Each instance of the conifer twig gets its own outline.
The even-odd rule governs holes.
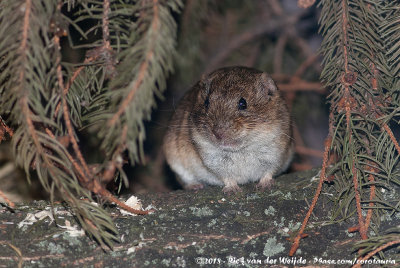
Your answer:
[[[370,208],[368,210],[365,222],[365,226],[366,230],[364,231],[367,231],[369,227],[371,221],[373,210],[372,206],[375,204],[371,201],[375,198],[375,194],[376,188],[375,184],[372,184],[370,188],[370,198],[371,202],[369,204]],[[369,176],[369,181],[372,183],[376,182],[375,181],[374,177],[371,173]],[[372,173],[373,172],[376,170],[374,168],[370,168]]]
[[[28,36],[29,23],[31,10],[31,4],[32,4],[31,0],[26,0],[25,3],[25,10],[23,24],[22,36],[20,48],[21,56],[23,57],[23,61],[27,60],[26,59],[26,52]],[[20,79],[21,82],[24,78],[25,74],[23,70],[21,70],[19,79]]]
[[[67,96],[69,90],[71,86],[75,80],[88,63],[89,63],[95,60],[98,56],[98,53],[96,56],[90,57],[85,58],[83,65],[76,69],[72,75],[70,79],[66,84],[67,85],[61,87],[63,91],[62,92],[62,96]],[[56,107],[55,112],[55,116],[57,115],[61,105],[61,102],[59,102]],[[55,41],[56,45],[60,48],[59,39]],[[61,11],[61,7],[62,3],[60,2],[58,6],[58,10]],[[59,63],[61,69],[61,60],[58,56],[57,60]],[[59,77],[58,76],[59,83],[63,80],[61,74],[61,78]],[[60,85],[61,85],[65,84],[64,83],[63,81]],[[108,29],[108,24],[107,26],[107,31]],[[57,37],[57,36],[58,35],[54,36]],[[58,69],[57,72],[59,72]]]
[[[352,99],[350,91],[350,86],[355,82],[354,75],[356,75],[349,70],[348,39],[348,31],[347,4],[345,0],[342,0],[342,22],[343,44],[344,71],[341,82],[344,86],[344,96],[341,98],[343,99],[346,117],[346,126],[347,132],[349,137],[348,144],[351,144],[352,140],[352,129],[350,125],[351,118],[352,104]],[[362,214],[360,193],[358,187],[358,181],[357,170],[355,166],[355,160],[352,156],[352,161],[351,174],[353,179],[353,183],[355,196],[358,219],[359,232],[361,236],[364,240],[368,238],[366,233],[364,221]]]
[[[360,234],[362,239],[364,240],[368,238],[366,232],[367,234],[367,231],[365,227],[364,220],[362,215],[361,202],[360,193],[358,189],[358,181],[357,170],[356,170],[354,161],[353,159],[352,169],[352,173],[353,183],[354,187],[356,204],[358,219],[358,230]]]
[[[88,64],[91,62],[92,62],[97,59],[99,55],[97,53],[95,56],[87,57],[84,61],[83,65],[77,68],[74,72],[69,80],[63,90],[63,94],[66,95],[67,95],[69,90],[71,86],[78,76],[83,70],[86,66]],[[54,114],[57,115],[59,110],[61,106],[61,102],[58,102]]]
[[[2,197],[8,205],[12,208],[16,207],[15,206],[15,203],[14,203],[9,199],[7,197],[0,189],[0,197]]]
[[[391,246],[396,244],[400,244],[400,240],[393,240],[395,241],[391,241],[377,248],[369,253],[364,257],[357,260],[357,264],[356,264],[351,268],[357,268],[361,267],[361,263],[369,259],[377,253]]]
[[[304,235],[304,231],[310,217],[314,209],[320,195],[324,181],[326,181],[326,170],[328,162],[328,157],[332,141],[333,140],[329,137],[328,137],[325,142],[325,147],[323,159],[323,163],[321,171],[319,183],[317,187],[316,192],[314,196],[311,204],[304,219],[299,231],[293,241],[293,243],[289,253],[289,256],[293,256],[297,250],[299,246],[300,240]]]
[[[66,153],[66,154],[69,160],[78,173],[78,175],[84,178],[85,177],[85,173],[83,171],[81,167],[77,162],[71,155],[67,150]],[[51,138],[56,139],[55,135],[52,133],[50,129],[46,128],[45,130],[46,132]]]
[[[385,123],[384,122],[382,126],[383,128],[388,134],[391,140],[395,146],[396,149],[399,155],[400,155],[400,146],[395,137],[389,126]]]
[[[148,70],[149,65],[154,53],[153,48],[147,51],[144,61],[141,64],[139,69],[138,76],[129,93],[120,106],[118,110],[112,117],[108,122],[108,127],[113,127],[117,121],[120,116],[124,113],[127,108],[132,101],[136,93],[139,89],[144,80]],[[153,0],[153,20],[150,27],[152,28],[156,33],[160,26],[159,17],[159,13],[158,0]]]
[[[103,187],[100,185],[99,185],[97,181],[94,181],[95,183],[94,189],[95,188],[100,190],[97,193],[104,197],[105,198],[110,202],[113,202],[121,208],[129,212],[139,215],[146,215],[154,211],[152,210],[138,210],[131,207],[127,205],[123,202],[118,199]]]
[[[84,169],[84,173],[80,168],[72,156],[68,154],[68,157],[75,167],[79,173],[80,173],[78,177],[87,189],[94,193],[99,194],[105,198],[109,201],[115,203],[122,208],[132,213],[140,215],[144,215],[149,213],[149,211],[136,210],[128,206],[116,198],[108,191],[94,178],[92,173],[88,167],[86,162],[79,148],[75,135],[69,115],[69,111],[66,100],[66,92],[64,85],[60,61],[60,56],[58,55],[57,75],[59,86],[62,92],[62,100],[63,112],[65,123],[67,127],[68,135],[73,147],[74,151],[78,158],[81,164]],[[58,51],[60,48],[60,41],[59,36],[55,35],[54,38],[54,42]]]
[[[9,127],[7,125],[1,117],[0,115],[0,128],[3,128],[4,130],[3,132],[1,129],[0,132],[0,142],[5,139],[3,135],[5,130],[6,134],[7,132],[9,136],[12,137],[14,133],[12,129]]]
[[[72,125],[70,118],[70,114],[67,103],[66,98],[64,83],[62,72],[61,61],[60,55],[58,53],[57,58],[57,68],[56,66],[57,73],[57,77],[59,85],[60,90],[62,94],[61,97],[61,104],[62,102],[64,121],[68,132],[69,138],[75,153],[79,160],[84,170],[86,176],[81,179],[84,179],[86,185],[90,179],[91,181],[92,175],[81,152],[77,141],[75,137],[75,132]],[[60,44],[60,37],[56,34],[54,37],[54,43],[58,51],[61,49]]]
[[[28,100],[27,92],[23,92],[20,103],[21,103],[21,110],[24,117],[27,128],[29,134],[32,138],[34,144],[37,150],[37,153],[42,156],[45,163],[49,168],[50,173],[51,171],[51,165],[49,160],[47,156],[43,151],[43,149],[40,143],[33,123],[31,117],[31,112],[29,107]],[[31,7],[32,3],[31,0],[26,0],[25,5],[23,25],[21,41],[20,49],[21,57],[21,61],[24,62],[26,61],[27,46],[29,25],[30,25],[30,19]],[[23,91],[22,85],[23,87],[25,76],[25,68],[21,68],[19,75],[19,81],[21,88]]]
[[[103,37],[102,35],[103,41],[103,45],[106,50],[111,50],[111,47],[109,37],[109,17],[110,5],[110,1],[108,0],[104,0],[103,8],[102,23]]]

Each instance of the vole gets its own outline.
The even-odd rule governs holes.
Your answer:
[[[223,193],[233,193],[241,190],[238,184],[259,181],[256,188],[261,189],[270,188],[273,182],[272,177],[286,171],[291,161],[294,150],[291,125],[291,117],[282,95],[268,74],[252,68],[242,67],[225,67],[217,70],[204,77],[187,92],[179,103],[171,120],[164,140],[163,149],[168,163],[186,189],[195,189],[202,188],[204,184],[224,186]]]

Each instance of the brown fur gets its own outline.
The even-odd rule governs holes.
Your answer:
[[[291,119],[286,104],[271,78],[266,74],[251,68],[239,67],[230,67],[217,70],[212,73],[194,85],[192,89],[188,91],[179,104],[171,121],[164,143],[164,149],[167,161],[173,170],[177,173],[184,184],[189,187],[204,183],[225,185],[224,191],[235,191],[239,190],[237,183],[260,180],[259,186],[263,188],[270,185],[272,176],[282,172],[287,168],[293,153],[293,143],[291,125]],[[240,111],[238,104],[241,97],[247,102],[247,108]],[[246,168],[259,168],[261,172],[253,171],[245,172]],[[246,163],[259,163],[250,167],[246,166]],[[216,162],[221,164],[215,166],[213,161],[214,156]]]

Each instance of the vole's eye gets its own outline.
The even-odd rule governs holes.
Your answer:
[[[240,98],[239,102],[238,103],[238,109],[241,110],[245,110],[247,107],[247,103],[245,99],[244,98]]]
[[[204,105],[207,110],[209,106],[209,99],[208,96],[204,102]]]

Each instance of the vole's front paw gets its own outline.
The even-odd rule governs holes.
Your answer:
[[[242,192],[242,189],[236,184],[232,185],[226,185],[223,189],[222,191],[227,195],[231,195]]]
[[[196,191],[204,188],[204,185],[202,184],[187,184],[189,185],[185,185],[184,188],[187,190],[191,190]]]
[[[272,175],[270,175],[268,174],[264,176],[256,186],[256,190],[259,191],[264,191],[266,189],[271,189],[274,183],[274,180],[272,179]]]

